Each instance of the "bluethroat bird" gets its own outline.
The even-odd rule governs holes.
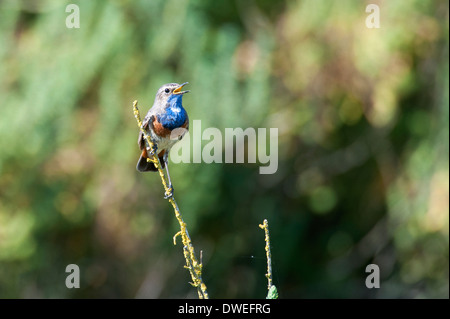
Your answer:
[[[142,151],[136,167],[139,172],[158,171],[153,162],[148,162],[147,159],[157,150],[162,167],[166,169],[169,184],[169,188],[173,191],[168,168],[168,163],[169,153],[174,144],[181,140],[189,128],[189,120],[188,115],[182,104],[182,96],[190,91],[182,91],[182,89],[188,82],[182,84],[172,83],[166,84],[160,87],[156,94],[153,106],[149,110],[142,123],[142,127],[149,135],[156,146],[155,149],[150,149],[142,132],[139,133],[138,144]],[[170,193],[166,198],[172,195]]]

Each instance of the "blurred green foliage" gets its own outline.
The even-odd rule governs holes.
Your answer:
[[[449,243],[449,130],[448,1],[268,1],[145,0],[135,1],[38,1],[0,1],[0,283],[1,298],[125,298],[196,297],[190,284],[180,246],[171,244],[177,225],[156,174],[138,174],[134,168],[139,155],[136,142],[138,131],[132,112],[131,101],[138,99],[143,113],[152,104],[156,90],[164,83],[189,81],[191,93],[183,99],[191,120],[200,119],[204,127],[279,127],[279,168],[277,174],[260,176],[257,164],[172,164],[171,171],[178,201],[197,251],[203,250],[204,278],[211,298],[264,297],[266,293],[264,238],[257,225],[266,217],[270,224],[274,281],[281,298],[449,298]],[[365,266],[371,262],[381,266],[381,289],[365,288]],[[65,266],[74,263],[81,267],[81,289],[65,288]],[[381,29],[367,29],[365,6],[370,3],[380,4]],[[67,29],[65,6],[72,2],[80,7],[80,29]]]

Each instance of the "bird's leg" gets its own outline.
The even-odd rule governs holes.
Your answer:
[[[167,151],[166,151],[163,156],[163,160],[165,164],[166,174],[167,172],[167,177],[169,185],[168,184],[169,189],[169,193],[166,193],[165,197],[163,198],[168,199],[172,197],[173,197],[174,188],[173,188],[170,177],[168,165],[169,152]]]

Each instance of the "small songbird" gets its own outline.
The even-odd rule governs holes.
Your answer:
[[[181,140],[189,128],[189,120],[188,115],[182,104],[182,100],[183,94],[190,92],[181,90],[188,82],[182,84],[172,83],[166,84],[160,87],[156,94],[153,106],[149,110],[142,123],[142,127],[150,136],[157,149],[159,158],[161,162],[162,167],[166,169],[169,183],[169,187],[173,190],[168,168],[168,163],[169,153],[174,144]],[[136,167],[138,171],[142,172],[151,171],[157,171],[156,167],[152,162],[148,162],[149,155],[156,150],[151,150],[141,131],[138,138],[138,144],[142,152]]]

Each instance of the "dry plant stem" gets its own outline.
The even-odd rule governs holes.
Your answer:
[[[266,242],[265,248],[267,260],[267,272],[266,276],[268,280],[268,289],[269,291],[272,285],[273,285],[272,280],[272,271],[271,260],[270,241],[268,223],[267,219],[264,219],[263,224],[258,226],[265,231],[265,244]]]
[[[185,268],[189,270],[192,280],[191,284],[196,287],[200,299],[209,299],[207,288],[202,279],[202,263],[197,261],[192,243],[186,227],[186,223],[183,221],[181,213],[173,195],[168,199],[174,210],[175,216],[179,223],[180,227],[180,231],[175,234],[173,238],[174,246],[176,243],[176,237],[181,236],[183,247],[183,252],[186,262]],[[135,118],[140,129],[143,133],[143,135],[147,143],[147,149],[149,155],[151,150],[154,149],[154,144],[150,137],[142,127],[142,123],[137,105],[137,100],[133,102],[133,109]],[[158,157],[156,153],[146,160],[154,163],[158,170],[166,195],[170,194],[171,190],[166,179],[165,174]]]

